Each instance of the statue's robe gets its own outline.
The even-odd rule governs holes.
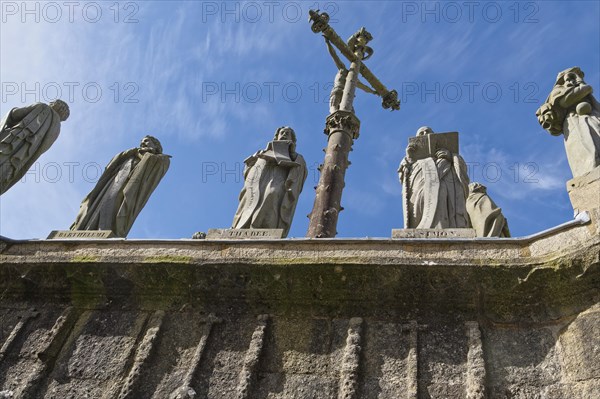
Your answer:
[[[1,122],[0,139],[0,195],[4,193],[23,177],[36,160],[51,147],[59,135],[60,131],[60,115],[46,104],[38,103],[24,108],[13,108]]]
[[[413,163],[404,162],[401,166],[401,179],[403,186],[403,201],[405,217],[405,227],[422,229],[431,228],[437,229],[446,228],[469,228],[470,224],[466,208],[466,202],[469,180],[465,162],[458,154],[452,154],[453,162],[443,159],[424,158]]]
[[[267,155],[267,150],[261,150],[245,160],[244,186],[239,196],[239,205],[232,224],[233,229],[284,229],[283,237],[287,236],[291,225],[298,199],[307,176],[307,170],[305,160],[299,153],[294,160],[279,163],[276,159]]]
[[[170,163],[169,156],[147,152],[140,156],[139,149],[135,148],[123,152],[115,156],[108,165],[94,188],[86,197],[81,204],[79,213],[70,230],[110,230],[118,237],[126,237],[138,215],[147,202],[150,196],[168,170]]]
[[[580,176],[600,166],[600,104],[591,94],[583,96],[585,94],[564,86],[556,86],[546,101],[559,117],[564,115],[562,130],[568,162],[574,177]],[[586,115],[579,115],[576,110],[577,105],[585,101],[591,105],[591,113]],[[559,135],[560,131],[552,134]]]
[[[480,192],[473,192],[467,197],[466,208],[469,215],[472,226],[475,230],[478,237],[510,237],[510,234],[506,218],[503,216],[502,211],[486,193]]]

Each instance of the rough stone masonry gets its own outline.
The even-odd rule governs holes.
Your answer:
[[[439,238],[284,240],[60,240],[0,241],[0,393],[11,398],[514,398],[590,398],[600,391],[600,308],[598,304],[600,281],[600,234],[597,210],[590,220],[575,221],[531,237],[515,239]]]

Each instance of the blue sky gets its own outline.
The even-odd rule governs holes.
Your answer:
[[[424,124],[438,132],[459,131],[461,154],[471,166],[471,181],[480,181],[507,216],[513,236],[528,235],[572,219],[573,213],[564,184],[572,177],[566,159],[562,137],[553,137],[538,125],[535,112],[550,91],[558,72],[572,66],[581,66],[587,83],[600,91],[600,7],[597,1],[418,2],[386,1],[318,2],[202,2],[198,1],[82,2],[1,2],[0,48],[1,115],[13,108],[60,97],[71,105],[71,118],[63,124],[60,137],[23,180],[0,198],[0,235],[16,238],[43,238],[54,229],[67,229],[77,214],[81,200],[92,189],[100,171],[116,153],[138,145],[144,135],[151,134],[161,139],[165,152],[173,156],[170,169],[133,226],[128,238],[188,238],[196,231],[230,227],[242,183],[243,160],[270,141],[277,127],[289,124],[298,134],[298,150],[306,159],[310,172],[298,204],[289,237],[304,237],[318,179],[317,165],[322,162],[326,137],[323,133],[329,90],[336,71],[320,35],[313,34],[307,21],[308,9],[317,7],[330,13],[333,27],[344,40],[364,25],[373,36],[374,55],[366,63],[388,88],[399,90],[402,110],[393,112],[382,109],[378,98],[359,91],[354,103],[362,130],[351,154],[337,237],[389,237],[392,228],[403,228],[401,190],[396,171],[409,138]]]

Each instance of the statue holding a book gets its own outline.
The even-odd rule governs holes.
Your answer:
[[[239,205],[232,224],[232,229],[284,229],[283,237],[287,236],[291,225],[297,202],[307,176],[307,168],[303,157],[296,152],[296,136],[294,130],[287,126],[277,129],[273,141],[269,142],[266,149],[257,152],[245,160],[244,185],[239,197]]]
[[[401,184],[403,185],[403,205],[405,224],[405,228],[432,229],[457,228],[466,228],[470,227],[469,217],[466,208],[466,201],[468,194],[469,179],[466,165],[463,159],[458,153],[458,133],[454,132],[446,133],[434,133],[430,127],[422,127],[417,132],[416,137],[410,138],[405,157],[402,161],[398,170]]]

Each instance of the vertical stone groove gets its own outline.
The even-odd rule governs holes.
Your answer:
[[[410,345],[407,357],[407,382],[406,399],[417,399],[418,393],[418,333],[419,327],[416,321],[413,320],[408,324],[402,327],[408,329],[409,337],[409,345]]]
[[[338,393],[338,399],[352,399],[357,398],[358,382],[360,361],[362,328],[363,318],[352,318],[349,323],[348,333],[344,350],[342,360]]]
[[[39,313],[34,310],[30,311],[27,311],[20,319],[12,330],[10,334],[0,349],[0,362],[2,362],[7,353],[8,353],[19,335],[26,325],[30,319],[36,317]]]
[[[249,347],[244,360],[242,370],[240,373],[236,390],[236,399],[246,399],[251,397],[250,393],[256,377],[258,365],[264,344],[265,337],[270,315],[260,315],[258,318],[258,325],[253,333]]]
[[[28,377],[26,381],[14,391],[16,397],[24,397],[22,398],[34,397],[35,393],[46,374],[53,369],[54,363],[80,314],[72,307],[67,307],[56,320],[53,326],[39,344],[39,352],[27,354],[32,358],[37,358],[42,363],[41,367],[36,367]]]
[[[478,322],[474,321],[465,322],[466,332],[468,339],[468,346],[469,346],[467,358],[466,399],[486,399],[485,382],[486,377],[485,364],[483,353],[483,349],[481,337],[481,333]]]
[[[121,390],[117,399],[125,399],[132,398],[133,392],[141,374],[143,366],[153,350],[154,344],[160,330],[164,316],[164,311],[156,311],[151,317],[148,322],[146,332],[136,351],[133,364],[125,380],[123,381]]]
[[[186,372],[182,386],[170,395],[169,399],[193,399],[196,395],[196,393],[192,386],[192,380],[198,369],[204,353],[208,339],[215,323],[221,322],[221,320],[211,313],[206,320],[204,333],[200,339],[195,351],[191,362]]]

